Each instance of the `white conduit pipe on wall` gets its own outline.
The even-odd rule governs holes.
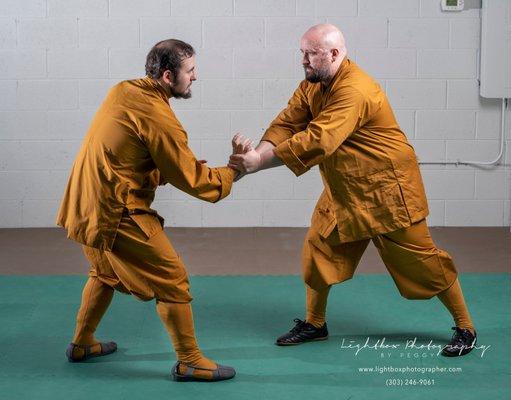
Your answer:
[[[433,161],[429,161],[419,162],[419,164],[424,165],[466,165],[486,167],[494,166],[498,165],[504,153],[505,143],[505,113],[508,101],[508,99],[502,98],[501,119],[500,144],[499,152],[496,157],[496,158],[490,161],[463,161],[463,160],[439,162]],[[510,233],[511,231],[511,219],[510,221]],[[510,210],[510,220],[511,218],[511,208]]]
[[[505,141],[505,112],[507,104],[507,99],[502,99],[501,123],[500,142],[500,147],[499,152],[495,159],[491,161],[465,161],[461,160],[453,161],[429,161],[419,162],[419,164],[426,165],[461,165],[484,166],[494,166],[498,164],[504,153]]]

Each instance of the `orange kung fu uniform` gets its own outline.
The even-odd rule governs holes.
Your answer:
[[[362,255],[370,240],[376,245],[401,294],[408,298],[429,298],[446,289],[456,280],[457,270],[448,254],[436,248],[429,235],[425,219],[428,214],[427,202],[415,153],[398,124],[385,94],[377,83],[352,61],[345,58],[328,87],[303,80],[289,101],[288,105],[275,119],[261,139],[275,145],[274,153],[298,176],[318,164],[324,184],[324,189],[315,208],[303,251],[304,280],[309,286],[318,290],[351,278]]]
[[[169,106],[169,98],[160,86],[150,78],[146,78],[121,82],[111,89],[94,118],[75,161],[56,222],[68,231],[68,237],[84,245],[84,252],[91,264],[90,276],[99,278],[102,282],[121,291],[133,294],[144,300],[156,299],[166,302],[187,302],[191,301],[188,279],[185,267],[163,231],[163,219],[150,207],[159,184],[169,183],[192,196],[211,202],[216,202],[230,193],[234,175],[234,171],[227,167],[211,168],[199,163],[188,146],[186,133]]]

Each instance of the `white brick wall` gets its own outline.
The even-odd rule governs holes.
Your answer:
[[[264,18],[242,17],[212,17],[203,19],[203,32],[204,48],[211,48],[225,47],[229,48],[262,47],[264,42]]]
[[[298,85],[300,80],[296,79],[291,79],[287,80],[281,79],[282,80],[276,79],[270,80],[264,80],[263,108],[268,109],[281,109],[285,107],[288,101],[290,96],[294,91]]]
[[[441,109],[445,108],[446,102],[446,81],[440,80],[424,79],[426,80],[411,79],[409,80],[389,80],[387,83],[387,94],[392,105],[397,109],[401,108],[406,109]]]
[[[241,48],[239,49],[234,49],[234,78],[256,78],[260,79],[277,78],[293,78],[295,65],[294,60],[295,49],[270,48],[252,49]]]
[[[189,135],[190,146],[198,158],[206,158],[211,165],[224,164],[230,150],[230,137],[239,131],[257,140],[285,104],[303,75],[298,48],[301,34],[312,24],[327,21],[338,25],[345,33],[349,56],[376,78],[387,92],[399,123],[408,136],[421,160],[440,161],[461,159],[488,160],[497,154],[500,123],[500,104],[498,100],[480,98],[478,94],[478,56],[480,37],[480,10],[472,9],[457,13],[443,13],[440,8],[440,0],[260,0],[1,0],[0,8],[0,227],[52,226],[71,164],[92,117],[109,87],[120,80],[143,75],[146,52],[157,41],[174,36],[189,42],[197,49],[198,77],[191,100],[172,100],[172,105]],[[297,179],[287,168],[281,167],[245,178],[235,185],[231,197],[218,204],[205,204],[171,187],[160,189],[154,206],[166,219],[168,226],[308,226],[313,206],[323,187],[317,167]],[[429,223],[433,225],[492,226],[508,225],[511,187],[511,113],[508,109],[507,117],[505,165],[486,169],[435,165],[422,167],[431,212]]]
[[[108,69],[108,50],[104,48],[50,48],[47,52],[48,77],[54,79],[73,78],[77,79],[84,78],[107,78],[109,73]]]
[[[455,48],[463,48],[476,49],[480,47],[480,24],[478,19],[460,19],[456,20],[450,20],[450,47]]]
[[[232,138],[230,124],[230,112],[221,110],[177,110],[176,114],[181,123],[186,130],[195,139],[205,140],[210,139],[220,140],[224,141]]]
[[[190,227],[199,227],[203,226],[202,209],[202,204],[198,200],[158,200],[153,203],[155,209],[160,210],[161,217],[164,217],[166,226],[183,227],[183,226]]]
[[[157,16],[170,16],[170,0],[144,0],[143,4],[140,0],[109,0],[109,15],[112,17],[132,17],[136,16],[140,17]]]
[[[357,0],[346,0],[342,1],[334,0],[316,0],[316,16],[330,16],[334,15],[347,16],[357,16]]]
[[[17,45],[21,48],[41,48],[76,47],[78,44],[78,29],[76,17],[62,17],[58,18],[34,18],[20,19],[18,22],[18,28]]]
[[[295,17],[296,3],[294,0],[284,0],[280,1],[268,0],[252,1],[254,0],[239,0],[234,2],[236,9],[235,8],[236,15],[243,16],[284,16]]]
[[[16,22],[14,18],[0,18],[0,49],[16,48]]]
[[[78,21],[78,27],[80,32],[79,43],[79,47],[93,47],[98,46],[112,48],[120,47],[123,48],[139,47],[139,20],[135,18],[115,18],[83,18]]]
[[[18,109],[23,110],[53,110],[78,109],[78,82],[71,80],[20,80],[17,85],[17,93],[15,97]]]
[[[362,47],[369,48],[387,48],[388,44],[388,19],[384,17],[330,17],[326,17],[326,21],[340,27],[343,31],[348,48],[348,54],[353,54],[354,50]]]
[[[411,19],[391,18],[389,22],[389,47],[396,48],[417,48],[438,49],[447,48],[449,43],[448,39],[449,27],[449,22],[446,20],[419,18]]]
[[[172,37],[186,39],[187,42],[198,48],[202,47],[202,19],[195,17],[173,17],[161,18],[163,17],[153,18],[148,17],[146,18],[140,18],[140,40],[141,48],[146,50],[146,53],[154,44],[163,39]]]
[[[233,63],[233,49],[229,48],[216,48],[212,49],[197,49],[196,63],[200,66],[200,70],[197,78],[201,80],[206,79],[229,79],[233,77],[233,72],[234,68]]]
[[[266,44],[267,47],[275,47],[295,49],[299,48],[300,38],[303,33],[312,25],[319,21],[313,18],[303,17],[288,18],[280,17],[274,18],[267,18],[265,22]]]
[[[477,59],[475,50],[459,50],[450,49],[446,50],[418,50],[418,78],[429,78],[433,79],[444,78],[458,79],[462,78],[467,79],[475,79],[476,75],[476,63]]]
[[[419,4],[418,0],[396,0],[392,1],[370,0],[359,0],[359,16],[374,16],[376,15],[384,17],[418,17]]]
[[[419,110],[416,112],[417,126],[417,131],[415,137],[418,139],[438,138],[459,139],[471,139],[475,138],[475,112],[467,110]]]
[[[0,76],[4,79],[30,79],[45,78],[47,74],[46,61],[46,51],[42,49],[27,50],[23,49],[17,50],[0,50]]]
[[[140,76],[144,75],[144,68],[147,51],[140,49],[110,49],[109,54],[108,66],[110,78],[117,78],[118,80],[127,79],[133,76]]]
[[[69,16],[92,17],[108,16],[108,0],[89,0],[85,1],[81,0],[47,0],[47,15],[50,17]]]
[[[198,16],[202,17],[221,16],[233,16],[233,0],[217,0],[213,1],[207,0],[197,0],[191,2],[187,0],[171,0],[171,15],[180,16]]]
[[[103,99],[109,88],[115,84],[118,80],[98,79],[83,79],[78,81],[79,87],[79,95],[78,100],[80,108],[97,108],[103,100]]]
[[[46,0],[3,0],[0,4],[0,15],[5,16],[13,16],[36,17],[43,17],[47,16],[47,4]]]
[[[479,95],[479,87],[476,79],[469,80],[453,80],[447,81],[447,109],[458,109],[462,108],[471,109],[478,109],[482,101],[484,101]]]
[[[433,226],[441,226],[445,225],[445,200],[431,200],[431,198],[428,202],[430,213],[427,219],[428,225]]]
[[[262,90],[263,82],[255,79],[235,80],[212,80],[203,82],[202,103],[205,108],[216,109],[243,109],[260,108],[262,105]]]
[[[409,49],[386,49],[364,48],[359,48],[357,52],[357,63],[364,65],[366,71],[376,78],[387,79],[392,79],[415,78],[417,71],[417,55],[415,50]],[[399,64],[394,60],[400,60]]]

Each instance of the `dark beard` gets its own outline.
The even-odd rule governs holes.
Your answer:
[[[188,99],[192,97],[192,93],[191,90],[187,90],[186,92],[179,92],[174,89],[171,87],[169,87],[172,97],[179,99]]]
[[[305,78],[308,82],[315,83],[326,81],[328,77],[328,71],[317,70],[313,70],[309,73],[304,67],[305,74]]]

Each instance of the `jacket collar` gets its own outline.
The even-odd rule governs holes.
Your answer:
[[[344,78],[348,72],[349,67],[352,63],[352,61],[348,59],[347,55],[346,55],[340,65],[334,76],[328,85],[329,86],[323,87],[323,93],[329,92],[333,86],[335,86],[336,83]]]
[[[158,96],[168,103],[170,99],[170,97],[162,86],[156,81],[147,75],[146,77],[142,79],[145,85],[158,94]]]

